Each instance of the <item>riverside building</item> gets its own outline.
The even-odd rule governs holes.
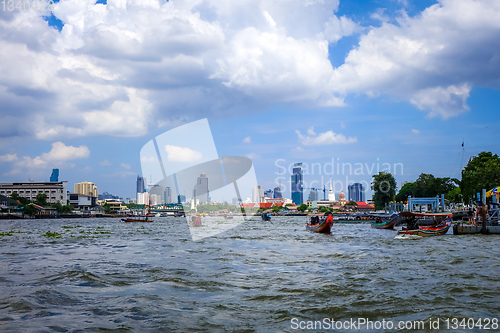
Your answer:
[[[46,194],[48,203],[54,203],[58,202],[63,205],[67,205],[67,181],[55,182],[39,182],[29,181],[31,182],[17,183],[5,183],[7,182],[0,183],[0,195],[9,196],[16,192],[20,197],[24,197],[34,201],[38,194]]]

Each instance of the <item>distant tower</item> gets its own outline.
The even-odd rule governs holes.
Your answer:
[[[199,177],[197,178],[197,182],[193,189],[193,199],[197,200],[198,198],[200,203],[205,203],[209,202],[209,194],[208,183],[208,179],[205,173],[201,173]]]
[[[364,189],[362,184],[360,183],[355,183],[353,184],[348,186],[348,194],[349,200],[355,201],[358,202],[364,202]]]
[[[332,180],[330,175],[330,189],[328,195],[328,201],[333,202],[335,202],[335,195],[333,191],[332,184]]]
[[[53,169],[52,172],[50,179],[50,182],[58,182],[59,173],[59,169]]]
[[[143,193],[145,190],[145,178],[143,177],[138,176],[137,179],[137,192],[135,193]]]
[[[291,177],[291,182],[292,202],[297,206],[303,203],[303,188],[302,167],[302,163],[294,163],[293,173]]]
[[[282,195],[280,187],[275,187],[274,190],[274,198],[280,198],[281,200],[282,196]]]
[[[253,187],[252,194],[252,202],[256,203],[260,203],[264,202],[264,191],[261,185],[256,185]]]

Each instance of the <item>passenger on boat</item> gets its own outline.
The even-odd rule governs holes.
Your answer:
[[[473,219],[473,213],[472,208],[469,208],[468,213],[468,221],[469,223],[473,223],[474,222]]]
[[[317,216],[312,216],[310,220],[310,225],[312,225],[319,224],[320,222],[319,217]]]

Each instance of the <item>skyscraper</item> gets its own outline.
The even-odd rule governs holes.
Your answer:
[[[143,177],[138,176],[137,179],[137,193],[142,193],[144,192],[146,187],[145,186],[145,178]]]
[[[172,196],[171,189],[170,187],[166,187],[164,191],[164,204],[168,204],[172,203]]]
[[[360,183],[355,183],[353,184],[348,186],[348,195],[349,201],[364,202],[364,192],[363,185]]]
[[[274,190],[274,198],[282,198],[282,195],[280,187],[275,187]]]
[[[318,201],[319,199],[319,190],[314,188],[311,188],[310,193],[309,191],[308,201]]]
[[[193,199],[199,199],[199,203],[204,203],[209,202],[209,194],[208,183],[208,179],[205,173],[201,173],[199,177],[197,178],[197,182],[193,189]]]
[[[293,173],[291,179],[292,202],[297,206],[303,203],[303,188],[302,167],[302,163],[296,163],[294,164]]]
[[[50,179],[50,182],[60,182],[58,181],[59,173],[59,169],[53,169],[52,172]]]
[[[264,193],[264,197],[271,198],[273,198],[273,192],[270,188],[269,190],[265,190]]]
[[[263,186],[257,185],[253,187],[252,194],[252,202],[257,203],[265,202],[264,201],[264,191],[262,187]]]

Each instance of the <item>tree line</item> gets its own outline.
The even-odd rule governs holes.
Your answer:
[[[33,201],[27,198],[19,196],[19,194],[15,191],[8,197],[12,200],[18,205],[16,206],[21,206],[21,211],[25,214],[31,216],[35,215],[38,210],[34,205],[39,205],[37,206],[45,207],[49,206],[55,208],[58,213],[62,214],[66,214],[71,212],[75,208],[69,204],[63,205],[58,202],[50,204],[47,201],[47,195],[43,193],[39,193]]]
[[[380,172],[376,175],[373,175],[372,188],[374,192],[373,200],[376,210],[384,209],[385,205],[393,201],[406,203],[408,196],[417,197],[434,197],[438,195],[444,194],[446,199],[451,202],[468,204],[472,200],[476,200],[476,193],[479,193],[483,189],[489,190],[500,185],[500,159],[498,155],[490,152],[482,152],[472,159],[462,171],[460,179],[446,177],[440,178],[433,175],[423,173],[413,182],[407,183],[402,186],[398,193],[396,181],[392,174],[385,172]]]

